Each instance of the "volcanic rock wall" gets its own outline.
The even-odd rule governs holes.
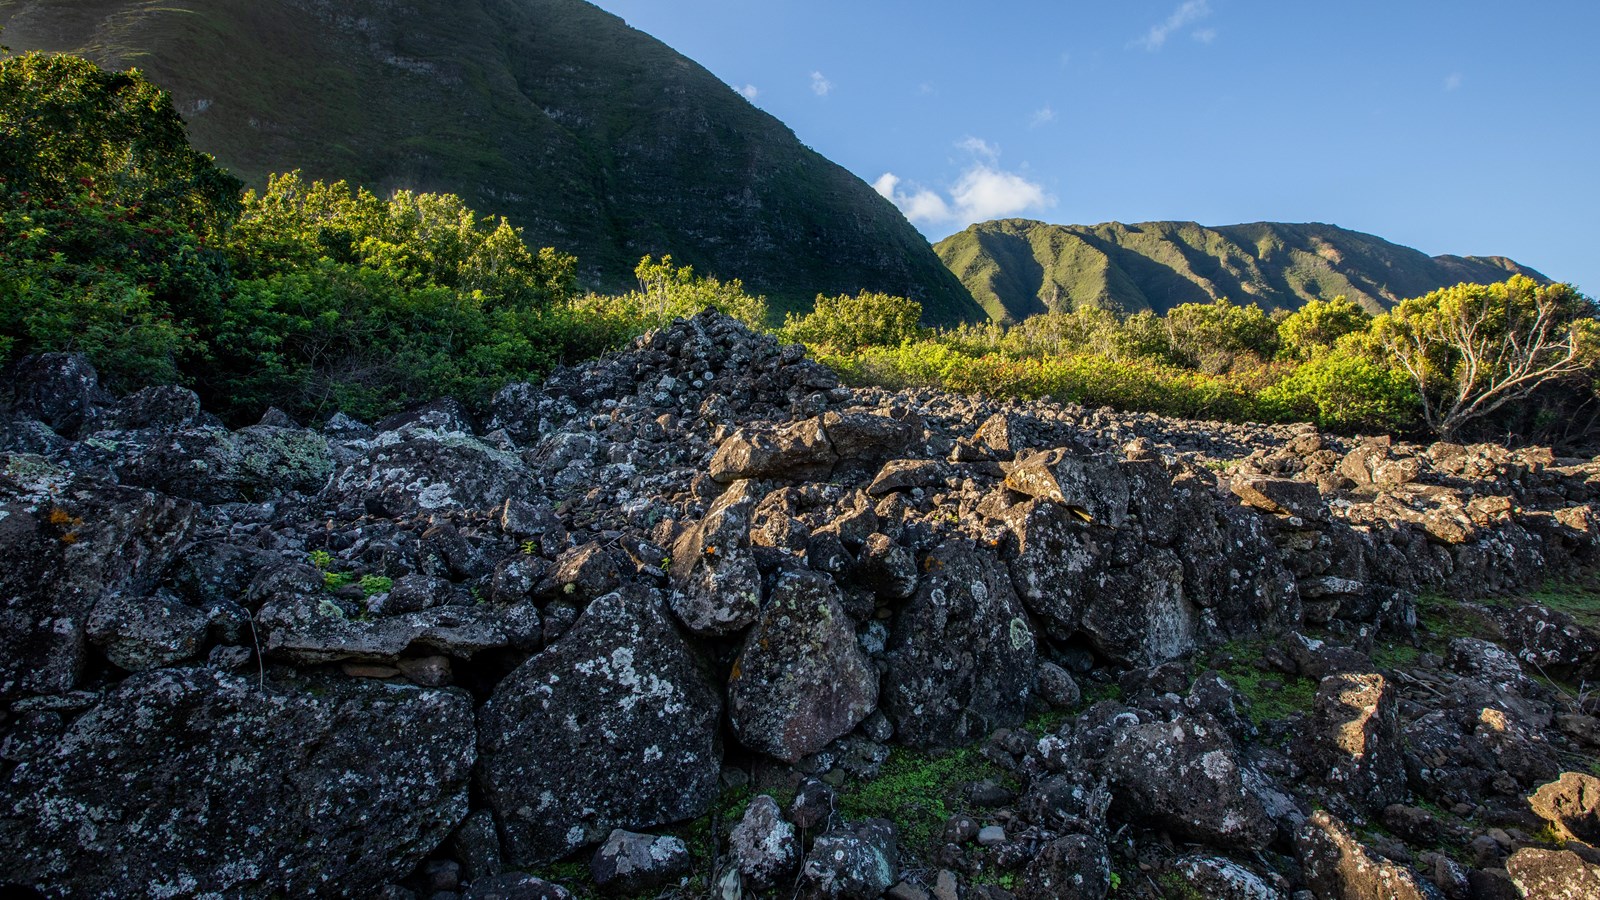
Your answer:
[[[758,891],[801,863],[763,858],[806,813],[802,776],[855,760],[870,771],[893,743],[937,751],[1000,735],[1003,757],[1032,784],[1032,832],[1011,860],[1038,896],[1057,896],[1060,873],[1104,869],[1107,814],[1217,849],[1301,845],[1309,884],[1348,862],[1341,822],[1315,820],[1273,780],[1295,770],[1338,786],[1333,811],[1378,810],[1407,796],[1391,687],[1300,632],[1309,626],[1356,647],[1414,630],[1419,592],[1503,592],[1594,561],[1600,465],[1528,450],[1343,440],[1308,429],[1189,423],[1064,406],[841,388],[831,372],[720,315],[706,314],[646,335],[624,352],[499,392],[487,423],[445,400],[367,426],[340,415],[313,431],[273,411],[258,425],[229,432],[180,387],[108,398],[80,358],[46,355],[20,364],[0,433],[0,803],[0,878],[57,895],[373,895],[445,870],[443,889],[561,891],[509,870],[541,865],[598,844],[613,876],[678,858],[672,847],[627,833],[697,816],[711,804],[729,768],[788,770],[802,792],[787,820],[757,803],[735,879]],[[1317,733],[1365,732],[1387,761],[1308,740],[1297,770],[1241,755],[1250,738],[1220,680],[1165,684],[1169,661],[1254,636],[1284,639],[1287,666],[1323,679]],[[1465,646],[1461,665],[1520,678],[1517,658],[1557,674],[1595,674],[1595,636],[1558,613],[1533,606],[1502,615],[1515,658]],[[834,823],[797,876],[810,894],[874,896],[895,858],[888,824]],[[1076,708],[1080,681],[1132,672],[1127,706],[1098,707],[1034,745],[1010,731],[1038,708]],[[1187,860],[1190,884],[1243,878],[1226,858]],[[1437,723],[1414,738],[1459,755],[1461,725]]]

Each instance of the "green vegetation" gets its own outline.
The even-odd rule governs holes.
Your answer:
[[[1160,313],[1182,304],[1207,304],[1226,297],[1256,302],[1266,310],[1292,310],[1311,300],[1327,301],[1341,295],[1370,313],[1382,312],[1400,301],[1461,282],[1493,283],[1519,273],[1543,280],[1538,273],[1503,258],[1434,257],[1361,233],[1321,224],[1259,223],[1211,228],[1188,222],[1109,223],[1095,226],[1050,224],[1014,219],[980,223],[940,242],[934,249],[994,319],[1014,323],[1040,313],[1099,307],[1129,314],[1145,311]]]
[[[259,191],[272,173],[299,168],[311,180],[349,182],[385,195],[395,187],[460,196],[470,208],[506,215],[533,247],[553,246],[581,260],[583,285],[608,294],[628,290],[639,257],[666,253],[703,275],[744,278],[754,294],[767,294],[778,312],[803,311],[818,292],[916,291],[931,324],[980,319],[983,312],[901,213],[859,178],[803,145],[783,123],[756,108],[712,73],[614,15],[579,0],[394,4],[385,0],[343,0],[326,16],[287,4],[240,0],[150,4],[133,0],[76,0],[71,4],[0,3],[7,43],[18,49],[67,49],[112,68],[133,64],[176,97],[197,145]]]
[[[895,747],[877,777],[869,781],[849,783],[839,791],[839,810],[848,821],[876,817],[890,819],[900,827],[901,843],[912,855],[925,858],[936,847],[943,825],[953,815],[970,812],[961,789],[970,782],[992,779],[1008,784],[1011,776],[973,747],[937,756],[925,755],[905,747]]]
[[[1492,285],[1461,284],[1405,301],[1375,323],[1374,339],[1415,383],[1426,425],[1449,441],[1466,423],[1489,415],[1509,403],[1525,399],[1546,384],[1591,376],[1600,354],[1600,323],[1596,323],[1594,303],[1565,284],[1543,285],[1520,275]]]
[[[1218,648],[1210,657],[1209,665],[1219,671],[1248,703],[1247,716],[1257,726],[1309,712],[1313,707],[1318,685],[1316,681],[1295,675],[1263,671],[1256,663],[1262,658],[1265,642],[1258,640],[1237,640]]]
[[[1552,581],[1525,596],[1526,600],[1543,605],[1571,616],[1581,624],[1591,629],[1600,630],[1600,592],[1592,582],[1570,581]]]
[[[615,295],[577,294],[579,260],[550,248],[532,250],[507,219],[480,215],[455,195],[398,191],[387,199],[346,183],[313,181],[298,172],[269,177],[263,190],[239,193],[239,183],[189,147],[171,100],[136,73],[109,74],[82,60],[33,54],[0,59],[0,139],[9,153],[0,180],[0,364],[26,353],[61,350],[85,352],[114,390],[156,383],[186,383],[229,422],[249,422],[270,404],[306,420],[341,411],[369,420],[432,397],[450,394],[481,410],[503,383],[539,378],[556,364],[595,356],[676,317],[717,308],[760,330],[773,324],[768,298],[665,257],[646,256],[634,267],[635,288]],[[1344,298],[1312,302],[1294,315],[1218,299],[1125,315],[1089,305],[1040,313],[1019,324],[922,328],[924,309],[916,300],[874,291],[817,296],[811,312],[786,316],[777,336],[805,343],[848,382],[1030,399],[1047,398],[1200,419],[1315,422],[1334,431],[1405,431],[1429,425],[1448,436],[1473,419],[1499,427],[1535,408],[1552,423],[1573,419],[1556,413],[1592,399],[1595,324],[1591,303],[1564,285],[1544,286],[1518,276],[1503,284],[1436,291],[1374,318]]]
[[[1542,287],[1518,275],[1500,285],[1459,287],[1405,302],[1392,313],[1372,317],[1344,298],[1312,303],[1298,313],[1269,315],[1256,305],[1241,306],[1226,300],[1177,305],[1161,316],[1147,311],[1124,316],[1098,307],[1041,313],[1009,328],[999,324],[885,332],[831,305],[785,325],[784,336],[807,340],[818,357],[852,383],[900,388],[930,386],[965,393],[1033,399],[1047,398],[1190,418],[1274,422],[1310,421],[1335,432],[1406,432],[1431,427],[1443,436],[1454,435],[1465,422],[1495,414],[1495,428],[1521,427],[1535,410],[1551,424],[1572,418],[1554,413],[1593,400],[1600,349],[1588,336],[1599,332],[1593,304],[1564,285]],[[1426,336],[1412,323],[1455,296],[1500,298],[1487,315],[1499,323],[1486,342],[1479,326],[1473,349],[1456,349],[1437,327]],[[1394,344],[1397,334],[1409,334],[1423,346],[1429,367],[1418,369]],[[1465,385],[1475,383],[1456,418],[1441,417],[1437,412]],[[1476,361],[1492,358],[1505,374],[1495,377]],[[1522,317],[1493,310],[1522,305]],[[1430,372],[1432,380],[1414,377],[1413,370]],[[1540,319],[1541,307],[1560,310]]]

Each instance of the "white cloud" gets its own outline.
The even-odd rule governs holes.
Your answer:
[[[1056,113],[1048,104],[1033,113],[1030,119],[1030,128],[1037,128],[1054,121],[1056,118]]]
[[[825,77],[823,73],[819,71],[813,71],[811,74],[811,89],[818,97],[825,97],[829,95],[834,87],[833,83]]]
[[[753,101],[759,96],[759,89],[752,84],[746,84],[742,87],[736,90],[748,100]]]
[[[1132,46],[1138,46],[1148,51],[1153,52],[1161,49],[1171,35],[1189,25],[1208,17],[1212,13],[1207,0],[1186,0],[1163,21],[1155,25],[1142,37],[1132,42]]]
[[[969,136],[956,143],[956,147],[973,155],[987,159],[991,162],[996,161],[1001,153],[998,146],[978,137]]]
[[[998,148],[982,139],[969,137],[956,145],[978,158],[970,165],[947,191],[947,196],[917,185],[909,185],[892,173],[886,173],[873,184],[874,190],[896,205],[909,220],[918,225],[963,227],[972,223],[1013,216],[1050,207],[1056,202],[1041,186],[1016,173],[998,168]]]
[[[1210,44],[1216,39],[1218,32],[1216,28],[1212,27],[1202,28],[1191,33],[1192,40],[1204,44]]]
[[[1445,78],[1443,84],[1445,91],[1454,91],[1459,89],[1463,83],[1463,77],[1461,73],[1452,73]]]

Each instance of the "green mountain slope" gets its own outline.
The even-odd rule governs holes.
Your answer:
[[[1014,219],[977,224],[936,244],[936,252],[995,320],[1017,321],[1034,314],[1091,305],[1128,311],[1165,311],[1178,304],[1226,298],[1269,308],[1296,308],[1309,299],[1343,295],[1376,313],[1401,300],[1462,282],[1491,283],[1519,273],[1544,281],[1542,274],[1501,257],[1430,256],[1373,236],[1323,224],[1257,223],[1209,228],[1190,222],[1110,223],[1093,226],[1059,225]]]
[[[877,290],[915,297],[935,323],[983,317],[980,309],[897,210],[858,178],[807,148],[778,120],[760,111],[701,66],[582,0],[178,0],[0,0],[0,25],[11,48],[78,52],[112,68],[138,67],[174,94],[196,144],[247,181],[259,185],[270,172],[301,168],[311,177],[353,180],[381,192],[402,188],[456,192],[478,210],[503,214],[525,229],[528,241],[578,254],[587,283],[604,290],[630,284],[632,268],[642,255],[667,253],[707,274],[742,279],[781,309],[806,308],[815,294]]]

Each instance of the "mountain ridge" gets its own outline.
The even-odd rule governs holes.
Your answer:
[[[457,193],[480,211],[505,214],[535,246],[549,245],[578,255],[586,284],[605,291],[631,286],[633,265],[644,255],[668,254],[706,274],[743,279],[753,291],[769,294],[777,311],[807,308],[813,296],[870,290],[909,295],[923,303],[930,324],[982,318],[982,312],[900,213],[863,181],[805,146],[784,123],[755,107],[707,70],[612,14],[579,0],[427,0],[402,6],[375,0],[176,0],[156,6],[125,0],[0,0],[0,23],[12,48],[79,53],[111,68],[136,66],[173,94],[196,144],[255,187],[271,172],[302,169],[308,177],[350,180],[384,193],[400,188]]]
[[[1128,312],[1163,312],[1179,304],[1227,298],[1240,303],[1256,302],[1269,309],[1296,308],[1308,300],[1342,295],[1377,313],[1403,299],[1462,282],[1498,281],[1517,273],[1548,282],[1544,275],[1505,257],[1431,256],[1372,235],[1323,223],[1258,222],[1219,226],[1177,221],[1056,225],[1028,219],[1004,219],[976,224],[935,244],[935,250],[994,320],[1015,322],[1032,315],[1092,304]]]

